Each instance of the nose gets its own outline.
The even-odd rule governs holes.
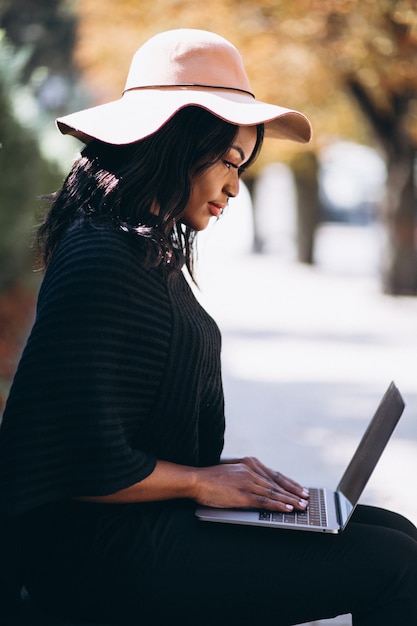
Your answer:
[[[239,175],[237,170],[233,168],[230,172],[224,187],[224,193],[229,197],[233,198],[237,196],[239,192],[240,186],[240,182]]]

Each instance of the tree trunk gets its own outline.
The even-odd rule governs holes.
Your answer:
[[[318,175],[318,161],[316,155],[311,151],[304,151],[296,155],[291,164],[293,170],[297,199],[297,258],[299,262],[309,264],[314,264],[314,249],[316,229],[320,220],[320,209]]]
[[[410,93],[391,94],[389,113],[383,113],[376,108],[366,90],[356,80],[351,80],[348,84],[362,111],[370,123],[380,144],[385,152],[387,161],[387,174],[386,195],[383,211],[383,219],[386,230],[386,242],[382,260],[382,278],[383,288],[386,293],[394,295],[417,295],[417,253],[416,230],[416,213],[417,191],[415,183],[415,162],[416,152],[413,146],[411,134],[407,132],[407,117],[411,104]]]
[[[386,228],[386,239],[382,262],[382,274],[384,292],[394,295],[417,295],[417,261],[416,238],[416,193],[414,168],[415,164],[415,152],[410,146],[406,146],[401,155],[396,152],[388,162],[387,169],[387,185],[385,202],[383,208],[383,217]]]

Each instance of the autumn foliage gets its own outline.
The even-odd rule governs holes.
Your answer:
[[[27,333],[33,319],[36,297],[33,290],[29,289],[23,284],[19,283],[0,295],[0,416],[3,410],[8,387],[12,379],[27,336]]]

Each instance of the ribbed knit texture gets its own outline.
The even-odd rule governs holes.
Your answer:
[[[72,227],[60,243],[46,272],[39,295],[36,320],[14,379],[0,429],[0,514],[15,514],[45,503],[79,495],[105,495],[127,487],[149,475],[158,459],[196,466],[217,463],[223,446],[224,410],[220,363],[220,335],[216,324],[198,303],[180,270],[163,267],[145,269],[142,264],[144,239],[111,226],[82,224]]]

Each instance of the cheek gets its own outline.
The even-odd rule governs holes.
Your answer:
[[[186,211],[187,209],[191,209],[197,204],[199,197],[199,187],[195,185],[193,185],[190,191],[190,193],[186,206]]]
[[[224,166],[221,162],[216,164],[201,172],[195,179],[192,185],[192,191],[194,191],[196,195],[207,195],[211,196],[222,183],[222,174],[224,177]]]

